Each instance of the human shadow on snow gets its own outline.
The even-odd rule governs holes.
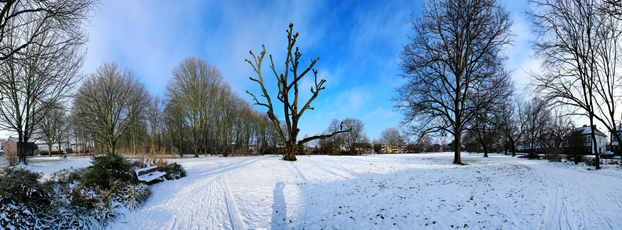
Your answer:
[[[271,229],[287,229],[287,220],[286,222],[287,215],[287,209],[283,192],[285,185],[283,182],[277,182],[273,191],[273,199],[272,212],[271,225]]]

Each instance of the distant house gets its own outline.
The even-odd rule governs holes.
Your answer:
[[[620,146],[614,134],[612,132],[611,139],[611,151],[615,153],[615,154],[619,154],[621,151]],[[622,138],[622,125],[616,127],[616,131]]]
[[[446,151],[455,151],[455,142],[453,139],[447,146]],[[465,147],[464,144],[461,144],[461,148],[463,151]]]
[[[67,142],[62,143],[61,141],[61,145],[60,149],[58,143],[56,143],[52,144],[52,148],[51,151],[54,152],[62,151],[66,153],[73,153],[73,146],[71,143]],[[49,146],[45,143],[37,143],[38,148],[40,152],[49,152],[48,148]]]
[[[397,145],[393,146],[386,144],[380,144],[380,152],[378,153],[406,153],[406,145]]]
[[[584,154],[594,154],[592,146],[596,145],[598,154],[606,151],[606,147],[607,137],[604,133],[599,130],[594,126],[590,127],[585,124],[583,127],[577,128],[572,132],[565,136],[565,147],[571,147],[574,145],[578,145],[583,148]],[[593,130],[596,137],[596,143],[593,142],[591,135]]]
[[[9,138],[6,143],[3,147],[4,153],[8,155],[17,155],[17,146],[18,138],[9,137]],[[28,157],[29,156],[33,156],[34,152],[37,148],[37,146],[32,142],[27,142],[26,145],[27,145],[26,149]]]

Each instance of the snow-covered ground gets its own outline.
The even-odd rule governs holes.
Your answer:
[[[154,195],[142,208],[135,211],[122,210],[123,215],[108,229],[417,229],[421,228],[444,229],[452,228],[491,229],[622,229],[622,169],[617,165],[608,165],[602,170],[588,170],[570,163],[552,163],[542,160],[528,160],[493,154],[488,159],[476,154],[462,154],[464,166],[452,165],[453,153],[413,154],[356,156],[299,156],[297,162],[286,162],[275,156],[221,158],[209,157],[176,159],[188,170],[188,177],[177,180],[153,184]],[[29,167],[45,173],[62,168],[88,166],[88,159],[71,159],[66,161],[55,161]]]

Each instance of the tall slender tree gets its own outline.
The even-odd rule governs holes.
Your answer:
[[[194,156],[198,157],[201,145],[205,137],[202,131],[207,129],[210,125],[213,126],[218,124],[208,124],[208,121],[214,113],[214,109],[218,95],[222,92],[223,77],[219,69],[211,65],[205,60],[199,57],[187,57],[173,70],[173,76],[167,86],[166,94],[170,102],[174,102],[180,111],[185,122],[185,126],[189,128],[191,141],[193,148]],[[227,97],[225,94],[220,97]]]

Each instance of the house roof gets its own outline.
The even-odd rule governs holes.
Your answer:
[[[582,135],[587,135],[591,134],[593,128],[586,125],[585,125],[582,127],[577,128],[576,127],[575,132],[579,132],[580,131]],[[606,135],[597,128],[594,128],[595,132],[595,135],[604,136],[606,137]]]

